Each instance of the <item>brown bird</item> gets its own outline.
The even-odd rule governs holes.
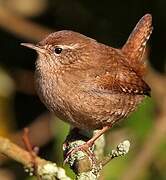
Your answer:
[[[27,43],[23,43],[23,45],[36,50],[39,56],[36,62],[36,70],[35,74],[36,82],[36,87],[38,94],[42,101],[50,111],[55,113],[59,118],[78,128],[88,130],[100,129],[96,135],[79,148],[85,149],[84,150],[93,145],[94,141],[107,130],[116,123],[125,118],[132,112],[135,110],[139,103],[141,103],[145,96],[150,96],[150,88],[143,79],[146,68],[143,56],[147,41],[149,38],[152,31],[152,18],[150,14],[146,14],[138,23],[129,37],[122,49],[117,49],[100,43],[93,39],[76,32],[65,30],[56,32],[49,35],[43,40],[36,45]]]

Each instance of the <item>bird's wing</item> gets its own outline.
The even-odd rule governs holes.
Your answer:
[[[131,67],[133,67],[141,76],[144,74],[145,70],[145,64],[142,57],[144,53],[146,46],[146,44],[151,34],[153,29],[152,24],[152,17],[150,14],[146,14],[146,15],[142,17],[130,35],[127,41],[121,49],[123,53],[127,58],[127,60]],[[136,65],[137,63],[137,67]]]
[[[102,93],[106,92],[111,93],[118,93],[135,94],[139,94],[146,95],[150,96],[150,87],[146,84],[144,80],[141,79],[133,70],[128,67],[122,65],[120,66],[116,66],[118,67],[109,68],[109,71],[105,70],[104,69],[103,73],[97,74],[92,78],[90,83],[95,91],[101,92]],[[98,72],[97,69],[96,72]]]

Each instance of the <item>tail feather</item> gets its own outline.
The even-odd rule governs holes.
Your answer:
[[[151,34],[153,29],[152,24],[152,16],[149,14],[147,14],[141,18],[132,32],[127,41],[122,48],[122,51],[131,67],[140,75],[142,76],[144,73],[145,62],[143,61],[143,57],[142,59],[146,46],[146,44]]]

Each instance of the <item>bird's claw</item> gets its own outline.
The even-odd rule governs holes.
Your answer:
[[[92,161],[92,162],[96,162],[96,159],[94,154],[91,149],[91,147],[93,146],[89,145],[87,142],[83,144],[69,150],[65,155],[65,159],[63,164],[66,164],[68,161],[71,156],[72,158],[72,154],[73,155],[79,151],[85,152]]]

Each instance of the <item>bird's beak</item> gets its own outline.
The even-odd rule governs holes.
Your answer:
[[[29,43],[21,43],[21,45],[35,50],[40,53],[45,53],[45,49],[37,45]]]

